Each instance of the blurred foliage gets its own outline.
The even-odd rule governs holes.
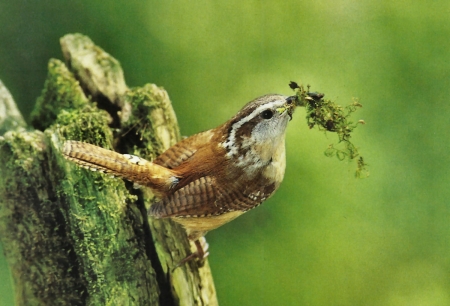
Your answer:
[[[338,104],[344,104],[356,95],[365,104],[359,115],[368,123],[363,129],[356,129],[352,138],[371,165],[371,177],[365,180],[356,180],[353,175],[354,165],[323,158],[323,149],[330,141],[307,128],[301,108],[295,113],[287,134],[287,168],[284,182],[275,196],[261,206],[208,235],[211,255],[210,260],[221,305],[450,305],[450,272],[449,143],[448,138],[450,107],[450,39],[450,2],[446,1],[270,1],[117,1],[109,3],[97,1],[40,1],[8,0],[0,2],[0,78],[10,90],[27,118],[43,87],[49,57],[62,58],[58,39],[66,33],[81,32],[121,61],[129,87],[152,82],[167,89],[174,103],[182,134],[187,135],[214,127],[228,119],[248,101],[266,93],[292,94],[286,84],[291,80],[303,80]],[[9,288],[8,277],[2,277],[0,287]]]

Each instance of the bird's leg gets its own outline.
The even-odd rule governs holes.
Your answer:
[[[174,270],[189,261],[196,259],[200,260],[198,261],[203,261],[205,258],[209,256],[209,254],[208,250],[209,246],[204,237],[200,237],[200,238],[194,241],[197,251],[192,253],[180,261],[173,269]]]
[[[196,246],[197,250],[194,254],[197,254],[197,258],[200,260],[204,260],[205,258],[209,256],[209,251],[208,253],[209,245],[206,240],[205,237],[201,237],[194,242]]]

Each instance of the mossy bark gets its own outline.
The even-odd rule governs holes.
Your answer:
[[[130,183],[81,169],[65,160],[59,152],[64,139],[80,140],[125,153],[134,154],[150,160],[178,141],[180,137],[175,115],[167,94],[163,89],[152,84],[130,89],[126,86],[120,64],[85,36],[75,34],[62,37],[61,43],[66,63],[53,59],[49,63],[49,73],[42,93],[32,114],[32,123],[36,130],[24,130],[25,125],[5,88],[0,82],[0,103],[7,114],[0,118],[15,118],[1,121],[3,131],[9,130],[0,139],[0,238],[14,278],[17,305],[217,305],[214,287],[207,260],[201,267],[196,261],[172,270],[179,261],[190,252],[190,246],[183,229],[169,220],[156,220],[147,218],[146,210],[154,196],[147,190],[134,190]]]

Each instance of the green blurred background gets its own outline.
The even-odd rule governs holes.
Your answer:
[[[361,180],[354,179],[355,164],[324,157],[323,152],[335,136],[306,128],[303,109],[296,112],[287,133],[287,167],[285,179],[277,194],[260,207],[207,235],[211,252],[210,261],[221,305],[450,305],[450,231],[449,186],[450,58],[450,1],[444,1],[207,1],[42,1],[5,0],[0,2],[0,78],[10,90],[27,119],[44,82],[47,63],[50,57],[62,58],[58,39],[66,33],[80,32],[87,35],[122,63],[128,85],[137,86],[150,82],[165,87],[171,96],[184,136],[222,124],[252,98],[268,93],[292,94],[287,85],[291,80],[311,84],[313,91],[325,92],[326,97],[345,105],[358,96],[364,106],[354,119],[364,119],[367,124],[357,129],[353,139],[370,165],[370,178]],[[2,252],[0,263],[0,305],[13,305],[13,296],[11,282]]]

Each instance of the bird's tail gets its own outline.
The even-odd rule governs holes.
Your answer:
[[[167,193],[171,189],[175,187],[179,180],[179,178],[174,171],[140,158],[134,155],[122,154],[90,144],[76,141],[65,141],[62,152],[66,159],[72,161],[81,166],[90,170],[108,174],[126,179],[139,185],[150,187],[153,191],[159,195]]]

